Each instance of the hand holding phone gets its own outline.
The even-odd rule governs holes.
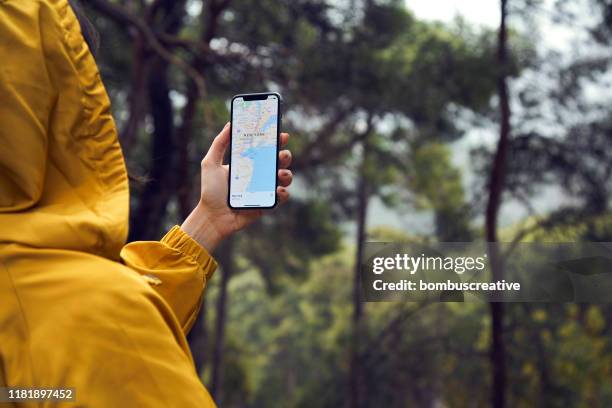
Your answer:
[[[259,218],[264,212],[260,209],[253,209],[246,211],[232,209],[228,206],[229,182],[229,166],[222,163],[227,149],[230,144],[230,123],[228,123],[216,137],[201,164],[202,171],[201,180],[201,195],[199,203],[183,223],[181,228],[211,254],[224,238],[245,227]],[[281,150],[276,159],[278,168],[275,182],[278,186],[276,192],[279,204],[287,201],[289,197],[288,187],[292,181],[292,173],[288,168],[291,163],[292,157],[289,150]],[[279,145],[281,149],[287,144],[289,137],[288,133],[280,133]]]

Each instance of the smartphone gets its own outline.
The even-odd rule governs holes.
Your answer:
[[[233,209],[267,209],[274,208],[277,203],[276,190],[277,186],[278,158],[280,138],[281,110],[281,97],[279,93],[271,92],[267,93],[241,94],[233,97],[231,101],[231,128],[229,164],[228,206]]]

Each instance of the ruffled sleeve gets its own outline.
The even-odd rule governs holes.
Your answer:
[[[207,251],[176,225],[158,242],[141,241],[128,244],[121,250],[121,258],[124,264],[136,271],[163,297],[173,310],[182,327],[185,334],[190,330],[196,319],[201,303],[202,296],[207,282],[216,269],[217,263]]]

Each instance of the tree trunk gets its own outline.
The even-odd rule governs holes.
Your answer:
[[[198,87],[193,81],[189,81],[187,92],[187,101],[182,114],[182,121],[181,126],[178,131],[178,143],[177,193],[179,212],[183,219],[188,216],[194,204],[191,192],[193,188],[192,178],[189,171],[190,157],[189,153],[193,129],[193,124],[198,102],[201,98],[205,98],[207,95],[200,95]],[[200,36],[202,44],[209,46],[217,31],[220,15],[229,4],[229,0],[223,0],[222,2],[210,1],[206,12],[203,7],[199,18],[203,28]],[[191,64],[195,70],[205,77],[208,65],[203,58],[194,58]],[[206,121],[205,126],[210,128],[213,123],[208,123],[211,118],[205,116]]]
[[[187,92],[187,101],[182,114],[182,122],[177,134],[178,144],[178,157],[176,178],[178,204],[180,218],[184,219],[189,215],[195,204],[193,201],[194,197],[191,191],[198,186],[193,182],[190,171],[190,155],[189,155],[193,125],[198,99],[198,94],[197,87],[192,83]]]
[[[500,135],[490,176],[488,204],[486,210],[486,237],[489,244],[489,257],[492,270],[493,280],[503,279],[504,274],[504,266],[502,256],[496,243],[498,239],[497,234],[497,222],[505,181],[507,153],[509,145],[510,131],[510,109],[507,80],[507,31],[506,27],[507,9],[507,0],[501,0],[501,18],[498,36],[498,46],[497,59],[499,72],[498,77],[498,88],[500,112]],[[504,341],[504,304],[499,302],[492,302],[490,306],[491,318],[491,339],[490,357],[492,368],[492,378],[491,403],[494,408],[504,408],[506,404],[506,353]]]
[[[353,327],[350,362],[349,403],[352,408],[358,408],[364,406],[365,386],[361,355],[361,343],[363,332],[363,322],[364,312],[362,300],[361,275],[361,260],[363,256],[364,243],[366,236],[367,211],[369,198],[368,187],[368,183],[366,171],[367,161],[367,138],[363,144],[363,155],[357,190],[357,221],[356,254],[354,266],[353,287],[353,294],[352,298],[353,306],[353,316],[352,321]]]
[[[192,354],[197,373],[200,374],[204,371],[205,363],[207,362],[206,355],[209,349],[208,344],[208,333],[206,319],[207,321],[207,297],[204,295],[198,318],[188,335],[187,338]]]
[[[234,238],[230,237],[225,242],[220,250],[217,258],[222,272],[220,287],[216,308],[216,316],[214,348],[212,363],[212,374],[210,390],[212,397],[217,401],[221,401],[222,392],[224,337],[225,332],[227,300],[228,296],[228,283],[234,271],[233,252],[234,242]]]
[[[172,176],[173,162],[172,158],[175,145],[173,135],[174,131],[172,106],[169,96],[168,71],[168,63],[157,57],[152,64],[148,87],[150,102],[150,111],[153,119],[154,129],[152,137],[151,164],[149,175],[150,180],[146,185],[143,192],[139,198],[139,204],[137,210],[133,212],[132,221],[132,227],[130,233],[130,241],[137,240],[157,239],[162,226],[162,220],[170,193],[170,187]]]
[[[132,212],[130,240],[137,240],[158,239],[162,228],[162,224],[168,202],[172,194],[174,179],[174,156],[176,147],[173,106],[169,96],[170,89],[169,78],[169,66],[167,61],[158,56],[151,61],[150,74],[148,80],[149,110],[152,117],[154,128],[151,146],[151,167],[149,173],[150,180],[139,198],[137,209]],[[149,21],[155,22],[158,29],[169,34],[176,34],[182,26],[185,9],[185,1],[162,0],[154,13],[160,12],[160,18],[156,19],[154,14]]]
[[[145,49],[145,42],[140,32],[136,31],[133,36],[133,59],[131,89],[128,99],[129,107],[129,116],[121,131],[119,136],[124,153],[128,157],[129,157],[140,127],[143,117],[146,112],[147,84],[149,73],[149,66],[150,59]]]

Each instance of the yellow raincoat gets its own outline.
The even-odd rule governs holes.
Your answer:
[[[124,163],[106,93],[93,58],[81,34],[79,23],[66,0],[0,0],[0,386],[23,387],[75,387],[77,403],[58,403],[62,406],[111,407],[212,407],[214,403],[198,379],[185,336],[197,316],[203,289],[217,265],[210,255],[178,227],[171,229],[160,242],[135,242],[124,246],[127,234],[129,193]]]

